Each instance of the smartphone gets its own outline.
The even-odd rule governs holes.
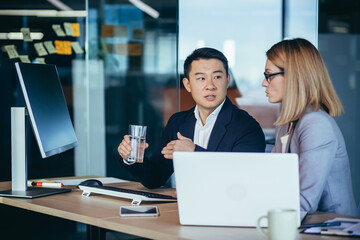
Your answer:
[[[157,207],[158,206],[121,206],[119,212],[120,216],[159,216],[159,211]]]

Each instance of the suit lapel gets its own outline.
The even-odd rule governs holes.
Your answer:
[[[294,132],[296,126],[297,120],[293,122],[293,125],[291,130],[290,131],[287,143],[285,150],[285,153],[290,153],[290,146],[291,142]],[[288,129],[290,123],[288,124],[286,129]]]
[[[181,134],[182,135],[193,140],[194,136],[194,132],[195,128],[196,118],[195,119],[193,108],[192,111],[189,111],[189,114],[185,121],[179,126],[179,131]],[[177,140],[177,137],[176,138]]]
[[[220,143],[226,132],[226,125],[228,125],[231,119],[232,111],[232,104],[230,100],[226,97],[225,103],[224,104],[218,116],[214,126],[211,134],[210,137],[207,149],[209,151],[216,151]]]

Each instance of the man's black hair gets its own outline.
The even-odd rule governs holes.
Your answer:
[[[203,59],[215,59],[220,60],[223,64],[226,71],[226,76],[228,76],[228,61],[226,57],[225,57],[223,53],[213,48],[203,47],[205,48],[199,48],[193,51],[186,59],[184,63],[184,75],[188,80],[189,78],[189,74],[191,70],[191,65],[193,61]]]

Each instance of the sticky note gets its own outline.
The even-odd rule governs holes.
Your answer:
[[[62,37],[66,36],[65,33],[62,28],[61,25],[55,24],[53,24],[52,27],[58,37]]]
[[[66,23],[63,23],[66,35],[69,36],[73,36],[74,34],[72,26],[72,24],[68,22],[64,22]]]
[[[37,58],[35,59],[38,63],[43,64],[47,64],[45,62],[45,58]]]
[[[7,53],[10,59],[17,58],[19,58],[19,56],[16,50],[15,45],[6,45],[4,46]]]
[[[57,52],[57,51],[54,46],[52,41],[44,41],[44,45],[46,48],[49,54],[56,54]]]
[[[114,37],[114,26],[112,25],[102,25],[102,32],[101,36],[104,37]]]
[[[72,53],[71,45],[71,41],[65,41],[55,40],[55,47],[57,51],[58,54],[65,55],[71,55]]]
[[[114,28],[114,36],[117,37],[127,37],[127,27],[124,25],[115,25]]]
[[[29,42],[33,41],[30,34],[30,29],[28,28],[21,28],[20,31],[22,32],[23,36],[23,40],[27,42]]]
[[[71,45],[75,53],[80,54],[84,53],[84,52],[79,43],[80,42],[75,41],[70,43],[72,44]]]
[[[39,56],[43,56],[48,55],[48,54],[42,42],[38,42],[40,43],[36,43],[35,42],[34,47],[36,51]]]
[[[145,37],[145,33],[144,29],[133,29],[132,36],[133,39],[144,39]]]
[[[79,23],[71,23],[72,28],[73,32],[73,36],[75,37],[79,37],[80,35],[80,28]]]
[[[140,56],[142,53],[142,47],[141,43],[130,43],[129,46],[129,55],[132,56]]]
[[[31,63],[31,62],[28,57],[28,55],[20,55],[19,57],[21,61],[21,62],[26,63]]]

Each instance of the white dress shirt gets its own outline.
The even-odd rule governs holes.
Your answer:
[[[203,125],[201,120],[197,104],[194,110],[194,114],[197,121],[196,120],[194,135],[194,144],[195,144],[203,148],[207,149],[208,144],[211,133],[219,113],[225,101],[225,98],[224,100],[207,118],[205,122],[205,125]]]

